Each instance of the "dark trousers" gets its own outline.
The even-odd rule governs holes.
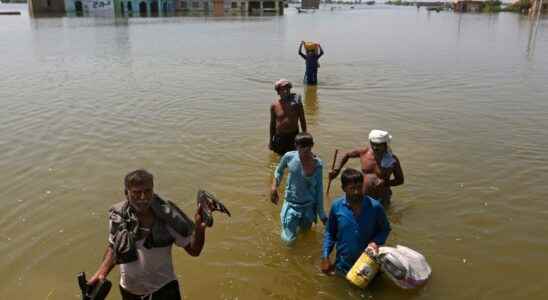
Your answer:
[[[298,133],[299,132],[295,132],[295,133],[280,135],[277,134],[273,136],[272,141],[272,150],[278,154],[278,155],[282,156],[287,152],[291,151],[296,150],[295,143],[295,138]]]
[[[120,286],[120,290],[123,300],[150,300],[148,299],[155,300],[181,300],[181,296],[180,294],[178,281],[175,280],[168,283],[161,288],[155,292],[149,295],[135,295],[125,290]]]

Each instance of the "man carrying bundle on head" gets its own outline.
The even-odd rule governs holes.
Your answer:
[[[360,158],[362,172],[364,175],[364,180],[375,180],[374,184],[364,183],[363,187],[371,186],[368,191],[363,191],[378,200],[385,206],[390,204],[392,192],[391,187],[404,184],[404,175],[398,158],[392,152],[389,145],[391,137],[388,132],[380,130],[371,130],[369,137],[369,146],[348,152],[343,157],[339,166],[333,169],[329,174],[329,178],[333,179],[337,177],[341,169],[350,158]],[[366,175],[373,173],[376,177]]]
[[[275,178],[271,190],[271,200],[274,204],[278,204],[279,198],[277,188],[281,183],[285,169],[288,169],[288,175],[285,192],[285,200],[280,214],[281,220],[281,238],[287,245],[291,245],[295,241],[298,231],[307,230],[317,221],[318,216],[324,225],[327,219],[324,211],[323,200],[323,163],[311,150],[314,144],[312,136],[307,133],[299,133],[295,139],[297,151],[291,151],[286,153],[280,160],[280,162],[275,171]]]
[[[281,79],[276,82],[274,87],[280,98],[273,102],[270,109],[270,131],[269,148],[281,156],[287,152],[295,150],[295,137],[299,132],[299,122],[302,132],[306,132],[307,128],[303,105],[301,100],[301,96],[291,93],[292,84],[287,79]]]
[[[320,66],[319,61],[320,57],[324,54],[324,52],[320,44],[301,41],[299,47],[298,54],[304,59],[306,64],[306,68],[304,78],[304,84],[309,85],[317,85],[317,74],[319,66]],[[302,50],[303,46],[305,47],[307,53],[303,53]]]

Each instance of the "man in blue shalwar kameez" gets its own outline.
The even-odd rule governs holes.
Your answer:
[[[311,135],[307,133],[299,133],[295,139],[297,151],[291,151],[286,153],[280,160],[280,162],[275,171],[275,177],[271,191],[271,200],[274,204],[278,204],[279,198],[277,189],[282,180],[285,169],[288,169],[288,175],[285,192],[285,200],[280,214],[281,220],[281,237],[282,241],[289,245],[293,244],[299,231],[308,230],[315,221],[316,223],[318,216],[325,225],[327,218],[324,211],[323,200],[323,174],[322,176],[323,163],[311,150],[313,143],[313,139]]]

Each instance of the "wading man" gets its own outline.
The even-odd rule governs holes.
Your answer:
[[[275,89],[280,98],[272,103],[270,110],[270,131],[269,148],[281,156],[287,152],[295,150],[295,137],[299,132],[299,122],[303,133],[307,131],[306,118],[305,120],[304,110],[300,95],[294,94],[290,92],[292,85],[288,80],[280,79],[275,84]]]
[[[145,170],[136,170],[126,175],[124,182],[126,200],[111,207],[109,211],[109,243],[103,261],[98,270],[87,284],[93,284],[106,277],[114,266],[118,264],[120,268],[120,290],[123,300],[149,299],[176,300],[181,300],[179,285],[175,275],[172,262],[171,249],[173,244],[185,249],[190,256],[199,256],[204,245],[206,225],[202,223],[199,208],[194,217],[195,225],[174,203],[162,199],[154,192],[153,175]]]
[[[392,152],[389,146],[391,138],[388,132],[380,130],[372,130],[369,135],[369,146],[364,148],[360,148],[346,153],[341,160],[340,165],[330,172],[329,176],[332,180],[337,177],[341,169],[350,158],[360,158],[362,171],[364,175],[373,174],[377,176],[374,186],[368,191],[368,195],[372,196],[378,200],[385,206],[390,204],[392,193],[391,187],[404,184],[404,175],[398,158]],[[363,187],[369,186],[366,182]],[[366,180],[371,177],[365,176]]]
[[[354,169],[348,168],[341,175],[342,188],[345,194],[333,202],[325,229],[320,268],[326,274],[337,274],[345,276],[363,252],[367,250],[377,255],[379,246],[384,244],[391,229],[383,207],[379,202],[363,193],[363,174]],[[336,257],[334,266],[331,262],[329,257],[334,247],[336,248]]]
[[[318,216],[324,225],[327,219],[324,211],[323,198],[323,180],[322,175],[323,163],[311,150],[313,146],[313,139],[311,135],[307,133],[299,133],[295,140],[297,151],[291,151],[286,153],[280,160],[280,162],[275,171],[275,178],[271,190],[271,201],[275,204],[279,202],[278,187],[282,180],[285,169],[288,169],[288,175],[285,192],[285,200],[280,214],[281,220],[281,238],[284,243],[291,245],[295,240],[299,231],[308,230],[315,221],[316,223]]]
[[[305,60],[306,68],[304,78],[304,84],[309,85],[317,85],[317,76],[319,65],[319,61],[320,57],[324,54],[322,47],[318,44],[314,44],[313,46],[306,48],[306,54],[301,51],[306,42],[302,41],[299,46],[298,54]]]

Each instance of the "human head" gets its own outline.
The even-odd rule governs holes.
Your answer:
[[[127,174],[124,179],[125,195],[130,204],[136,211],[141,213],[146,211],[150,206],[153,196],[153,175],[147,171],[143,169],[138,169]]]
[[[363,196],[363,176],[361,172],[355,169],[351,168],[346,168],[341,175],[341,180],[342,188],[346,195],[347,200],[351,202],[358,202],[362,200]]]
[[[276,82],[274,86],[274,87],[277,93],[283,98],[287,97],[290,93],[290,89],[292,88],[292,84],[286,79],[281,79],[277,81]]]
[[[370,145],[372,149],[377,157],[382,157],[387,150],[388,152],[388,144],[390,141],[392,137],[387,131],[373,129],[369,134],[369,139]]]
[[[300,156],[303,157],[308,155],[312,155],[312,154],[311,150],[314,144],[313,138],[311,134],[305,132],[301,132],[296,135],[295,140],[295,146],[298,151]]]

